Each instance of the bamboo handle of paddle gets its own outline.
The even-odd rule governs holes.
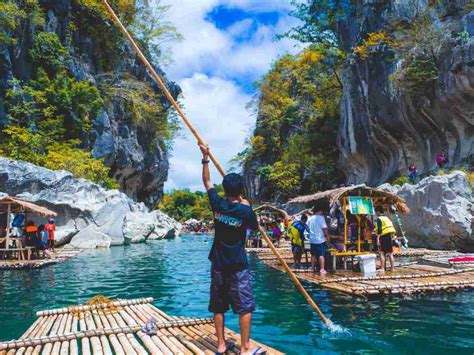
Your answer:
[[[193,126],[170,93],[161,78],[157,74],[138,46],[135,41],[124,26],[112,8],[106,0],[103,0],[104,5],[114,21],[130,43],[143,63],[148,69],[150,73],[162,90],[164,94],[171,104],[176,110],[192,133],[200,144],[205,142]],[[266,233],[260,225],[258,229],[274,254],[279,260],[290,277],[300,291],[324,323],[328,325],[329,321],[323,314],[317,305],[312,299],[275,247]],[[211,153],[209,157],[221,175],[224,176],[225,172],[224,170],[212,153]]]
[[[143,53],[122,23],[110,5],[107,0],[102,0],[106,8],[116,24],[129,41],[132,46],[135,50],[138,56],[146,67],[147,67],[149,72],[161,88],[165,96],[181,117],[187,126],[200,144],[206,143],[205,142],[197,131],[192,125],[167,88],[161,78],[159,77],[154,69]],[[225,175],[225,171],[211,152],[210,157],[211,160],[221,175]]]

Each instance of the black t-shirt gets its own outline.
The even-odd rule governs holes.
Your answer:
[[[258,223],[257,218],[251,207],[242,203],[232,202],[219,196],[214,188],[208,190],[209,201],[214,215],[215,231],[215,238],[209,255],[209,259],[212,263],[214,268],[224,271],[238,271],[248,268],[247,256],[245,250],[245,243],[247,227],[254,230],[258,228]]]

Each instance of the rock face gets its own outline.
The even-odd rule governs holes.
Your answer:
[[[111,172],[118,182],[122,191],[135,200],[142,201],[152,208],[161,199],[163,192],[163,185],[168,173],[168,152],[163,137],[155,137],[145,128],[134,124],[130,108],[117,98],[109,98],[103,106],[101,112],[94,121],[90,134],[82,139],[82,147],[91,150],[95,158],[103,158],[107,166],[111,167]],[[75,13],[77,2],[70,0],[40,0],[39,2],[46,15],[45,31],[56,33],[64,44],[69,42],[71,54],[65,65],[77,80],[88,80],[97,85],[101,78],[110,76],[117,80],[129,77],[152,84],[161,96],[161,92],[154,84],[151,78],[128,44],[124,40],[117,62],[105,72],[100,68],[98,56],[103,50],[94,37],[89,34],[88,30],[76,25]],[[2,97],[4,92],[12,87],[12,78],[27,82],[31,79],[32,71],[31,62],[28,58],[28,53],[34,43],[35,29],[33,25],[27,22],[14,33],[17,44],[7,47],[1,40],[0,45],[0,115],[0,127],[8,123],[7,115]],[[165,74],[157,67],[157,71],[175,98],[181,89],[174,83],[167,81]],[[164,112],[168,109],[169,103],[161,97]],[[71,34],[71,27],[75,29]]]
[[[462,40],[447,32],[440,61],[438,83],[432,92],[418,97],[411,94],[400,94],[391,84],[390,76],[400,63],[389,48],[381,48],[367,60],[351,62],[345,70],[343,76],[344,90],[341,105],[341,121],[339,139],[342,165],[348,176],[348,183],[359,183],[366,182],[371,185],[377,185],[407,168],[413,160],[420,171],[424,173],[433,167],[436,153],[444,148],[448,150],[450,164],[472,160],[474,149],[474,122],[472,112],[474,93],[474,12],[463,14],[463,7],[467,4],[464,0],[437,1],[437,21],[433,21],[433,27],[441,23],[448,24],[451,28],[465,35]],[[390,19],[407,20],[415,11],[419,11],[428,6],[429,1],[381,0],[356,0],[356,13],[339,23],[339,31],[343,45],[348,51],[367,33],[383,31]]]
[[[56,244],[70,243],[73,247],[84,248],[109,247],[109,246],[140,242],[150,239],[158,239],[178,235],[181,229],[181,225],[160,211],[151,211],[142,203],[136,203],[124,194],[116,190],[106,190],[101,187],[86,180],[73,178],[71,173],[63,171],[53,171],[23,162],[0,158],[0,191],[44,206],[58,213],[56,220],[57,229],[56,236]],[[44,218],[38,222],[45,223]]]
[[[472,189],[467,180],[466,174],[460,171],[456,171],[448,175],[426,177],[415,185],[406,184],[402,187],[385,184],[379,187],[383,189],[397,194],[405,199],[411,211],[406,215],[400,216],[410,245],[415,246],[439,249],[456,249],[464,251],[474,251],[474,239],[472,221],[472,217],[474,210]]]

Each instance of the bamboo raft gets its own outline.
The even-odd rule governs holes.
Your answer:
[[[296,276],[300,279],[327,289],[363,298],[374,298],[392,296],[403,296],[434,292],[450,292],[474,287],[474,266],[469,264],[459,267],[451,267],[447,261],[443,265],[426,265],[414,262],[395,263],[395,271],[388,271],[384,274],[380,273],[373,277],[363,277],[361,273],[354,272],[350,270],[338,270],[334,273],[329,273],[323,276],[308,269],[300,269],[294,270]],[[460,253],[423,249],[410,249],[398,256],[405,257],[418,257],[423,256],[432,260],[445,261],[451,257],[464,255]],[[265,248],[249,248],[251,252],[255,253],[259,259],[269,266],[278,270],[283,271],[277,259]],[[290,248],[284,247],[279,250],[283,257],[288,263],[292,265],[292,256]]]
[[[67,260],[79,254],[83,250],[67,247],[62,248],[57,248],[53,254],[53,257],[50,259],[43,259],[21,260],[0,260],[0,270],[8,270],[31,269],[38,269],[55,264],[61,261]]]
[[[217,339],[214,333],[213,322],[212,318],[183,318],[170,316],[151,304],[152,298],[109,301],[105,302],[37,312],[37,319],[19,339],[0,343],[0,355],[25,354],[83,354],[87,355],[94,354],[108,355],[115,354],[185,354],[214,354],[217,350]],[[234,351],[227,353],[236,354],[240,352],[240,340],[238,334],[226,329],[226,338],[235,342],[236,346]],[[268,354],[282,354],[275,350],[251,340],[252,346],[261,346],[268,350]]]
[[[447,256],[458,255],[461,253],[447,251],[443,250],[436,250],[421,248],[411,248],[404,251],[395,251],[393,256],[400,257],[412,258],[429,257],[440,257]],[[247,252],[258,255],[261,260],[265,260],[276,259],[268,248],[246,248]],[[290,260],[292,259],[291,247],[286,245],[278,249],[283,258]]]

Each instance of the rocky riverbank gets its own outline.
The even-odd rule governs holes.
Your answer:
[[[125,194],[117,190],[106,190],[100,186],[87,180],[74,178],[71,173],[64,171],[54,171],[39,167],[29,163],[0,158],[0,191],[35,203],[46,207],[58,213],[57,220],[56,244],[61,245],[69,243],[74,247],[84,248],[108,247],[114,245],[142,242],[146,240],[166,238],[179,234],[182,225],[158,210],[151,211],[142,203],[135,202]]]
[[[457,249],[463,251],[474,251],[473,218],[473,200],[472,189],[468,182],[466,174],[460,171],[455,171],[448,175],[428,176],[415,185],[405,184],[403,186],[384,184],[379,187],[396,194],[405,199],[410,209],[410,213],[401,217],[405,233],[409,237],[409,245],[437,249]]]

